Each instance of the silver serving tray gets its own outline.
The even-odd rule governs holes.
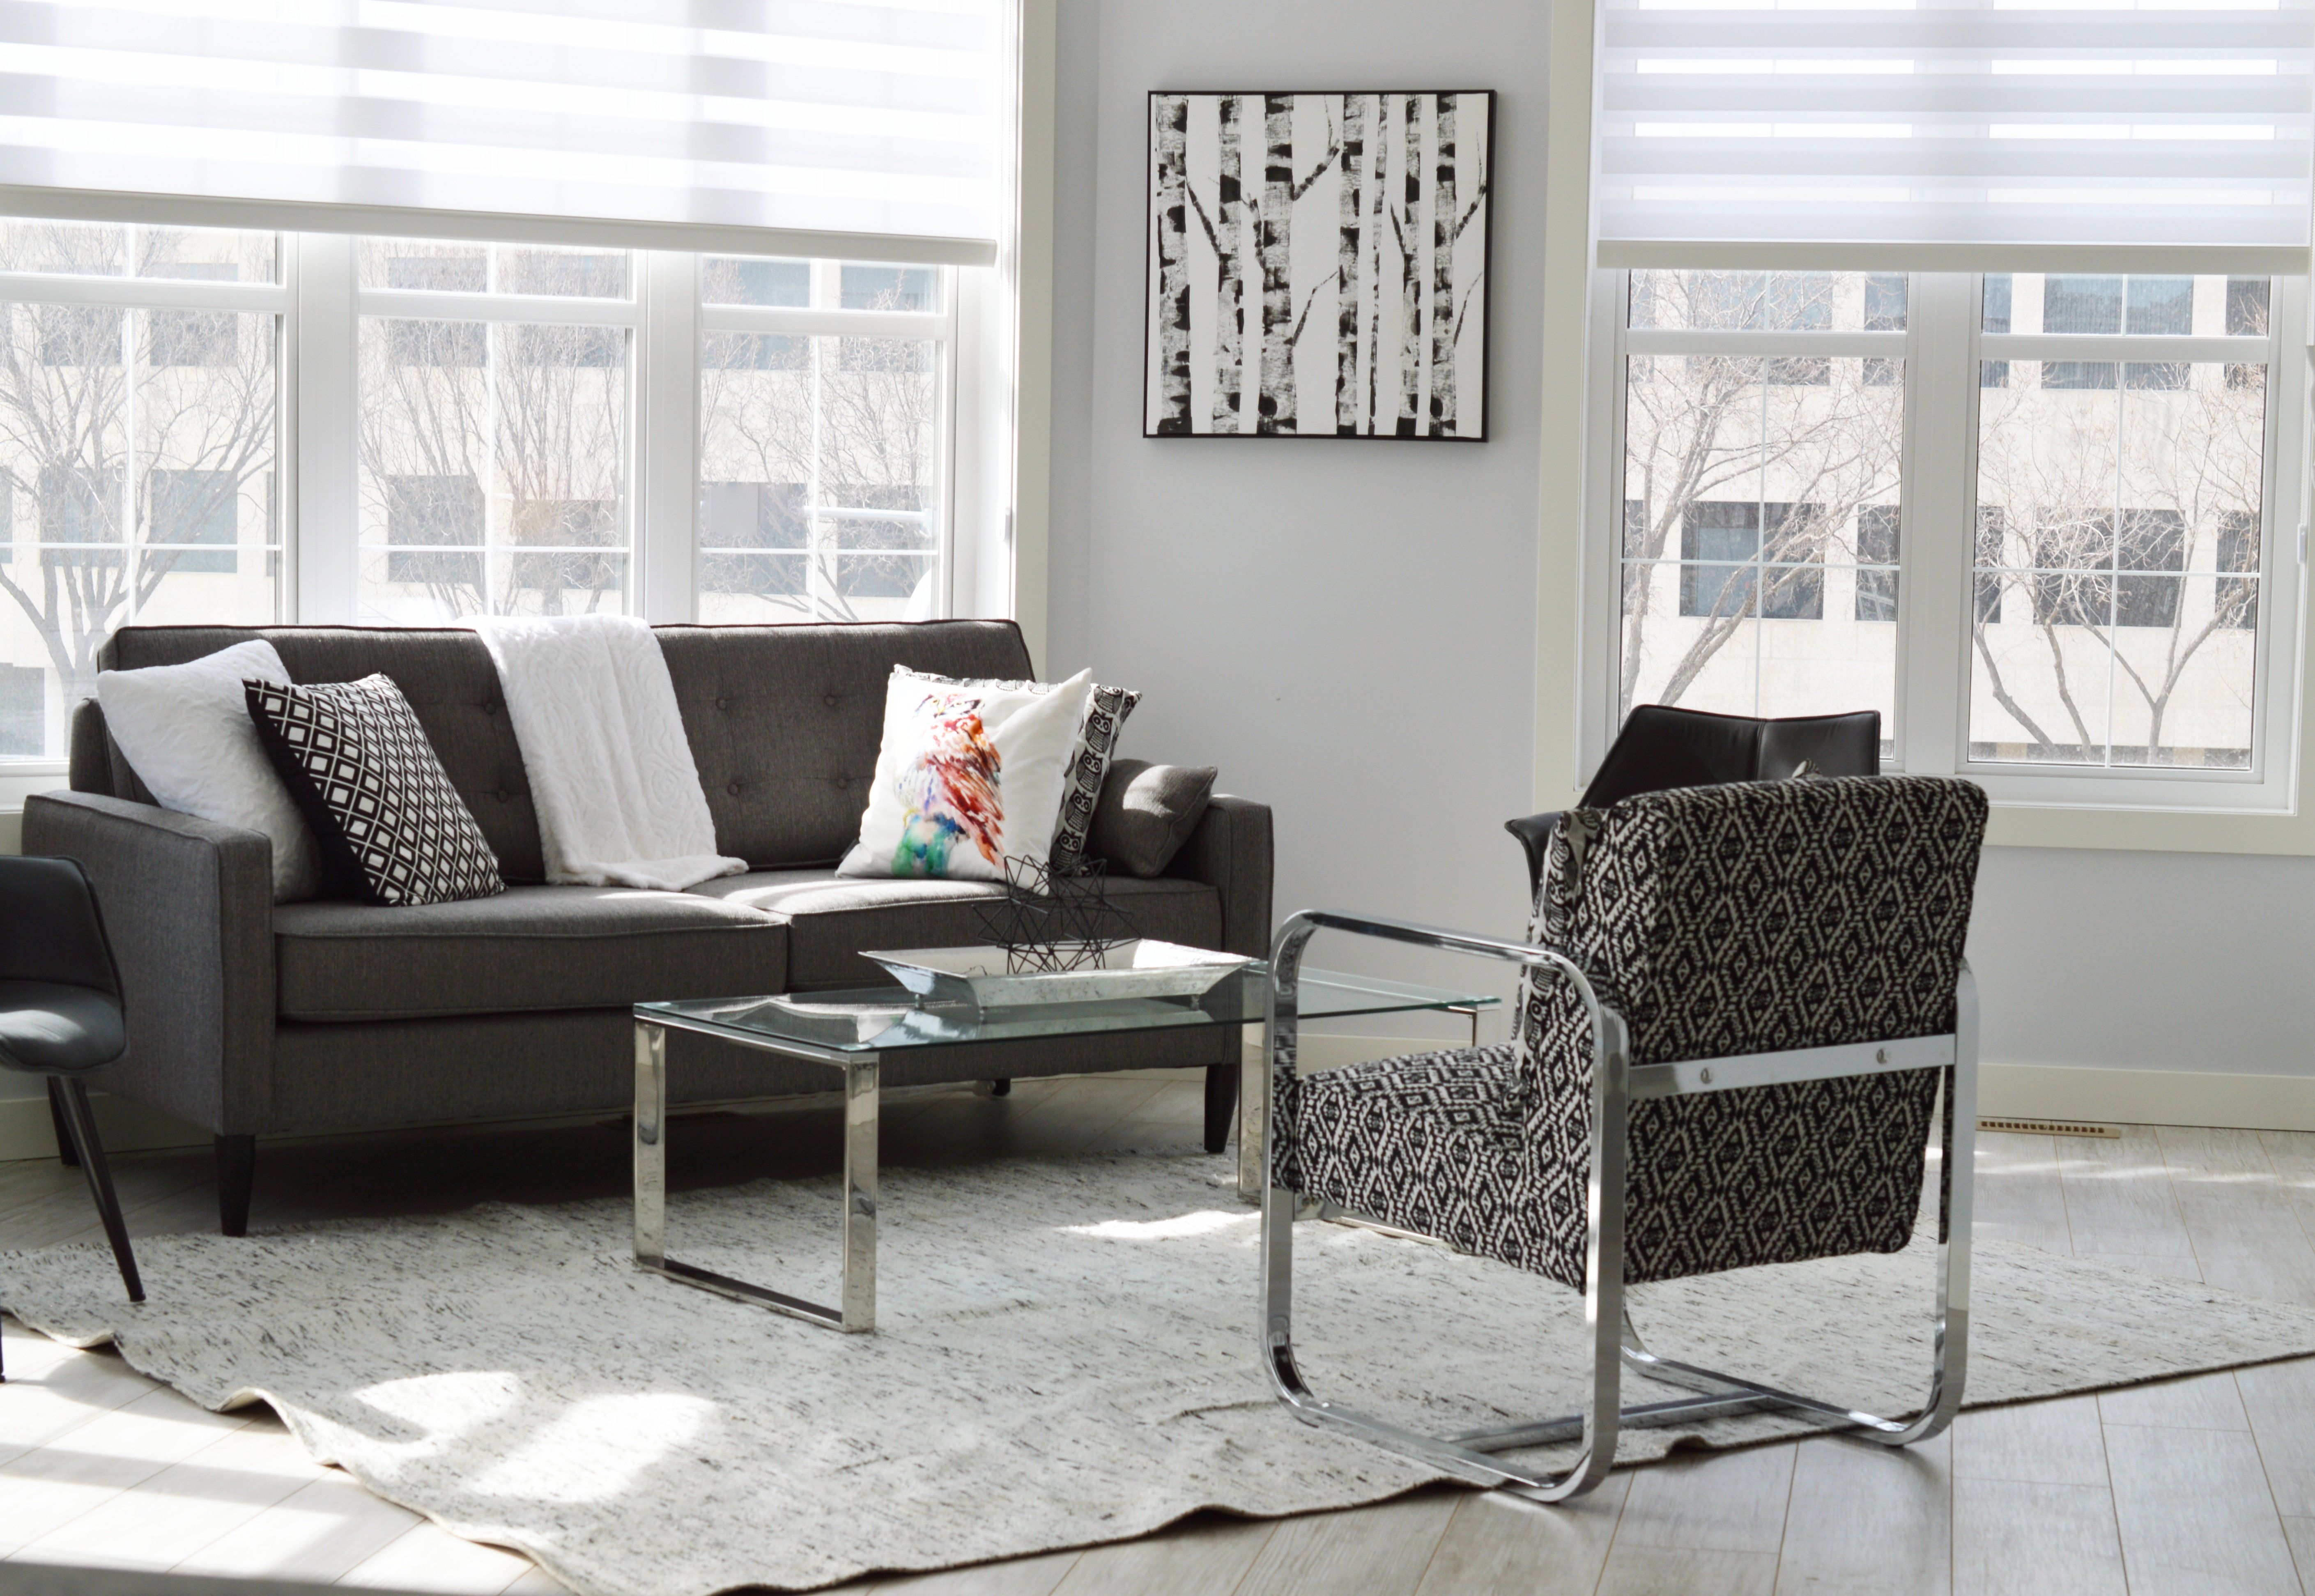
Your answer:
[[[882,965],[906,989],[932,1003],[965,1003],[984,1009],[1154,998],[1199,998],[1254,961],[1246,957],[1142,937],[1117,942],[1095,962],[1065,972],[1008,973],[1007,949],[994,945],[865,952],[861,955]]]

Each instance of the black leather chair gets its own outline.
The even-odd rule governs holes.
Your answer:
[[[1581,808],[1604,808],[1636,794],[1730,783],[1786,779],[1805,762],[1821,776],[1879,775],[1880,717],[1877,712],[1774,719],[1737,716],[1648,704],[1634,708],[1579,802]],[[1539,885],[1550,835],[1564,811],[1549,811],[1504,822],[1528,855],[1531,891]]]
[[[58,1127],[60,1156],[84,1169],[131,1302],[145,1299],[134,1256],[87,1098],[84,1076],[120,1059],[126,1048],[125,1016],[117,971],[90,882],[77,861],[61,858],[0,857],[0,1067],[43,1076]]]

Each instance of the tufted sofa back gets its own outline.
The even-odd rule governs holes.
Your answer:
[[[1009,620],[893,624],[657,628],[721,848],[759,869],[832,863],[856,838],[880,744],[886,681],[894,664],[950,676],[1025,679],[1033,671],[1024,640]],[[338,683],[384,671],[400,687],[512,882],[538,882],[545,875],[536,812],[493,665],[477,636],[466,629],[133,626],[119,630],[99,652],[99,668],[128,669],[186,662],[253,637],[273,643],[294,682]],[[101,713],[92,700],[75,714],[70,783],[74,789],[149,802],[152,795],[103,730]]]

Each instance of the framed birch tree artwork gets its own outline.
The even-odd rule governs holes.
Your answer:
[[[1478,442],[1486,438],[1487,306],[1494,92],[1386,92],[1346,93],[1154,93],[1149,95],[1145,437],[1352,437]]]

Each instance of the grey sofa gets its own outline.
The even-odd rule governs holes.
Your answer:
[[[93,700],[75,709],[67,791],[27,800],[23,851],[79,859],[95,883],[118,952],[130,1023],[128,1052],[93,1081],[216,1136],[222,1228],[244,1232],[258,1137],[372,1130],[453,1122],[621,1111],[632,1103],[632,1003],[876,985],[883,977],[857,950],[978,942],[976,906],[996,890],[973,882],[836,879],[832,867],[856,837],[879,749],[886,680],[894,664],[953,676],[1026,678],[1033,673],[1023,637],[1008,621],[658,629],[722,851],[749,860],[751,871],[677,893],[545,884],[537,824],[493,665],[472,632],[445,629],[125,627],[102,647],[99,665],[120,669],[182,662],[255,636],[271,641],[297,682],[343,681],[385,671],[403,690],[499,857],[510,891],[474,901],[396,909],[337,900],[273,904],[266,838],[160,809],[111,740]],[[1258,956],[1266,953],[1272,891],[1272,817],[1263,804],[1218,795],[1164,877],[1111,883],[1138,934]],[[1220,1149],[1236,1099],[1238,1033],[1220,1029],[910,1052],[886,1062],[889,1086],[1159,1067],[1207,1066],[1207,1146]],[[677,1102],[731,1101],[825,1090],[825,1072],[678,1033],[670,1036],[670,1086]]]

